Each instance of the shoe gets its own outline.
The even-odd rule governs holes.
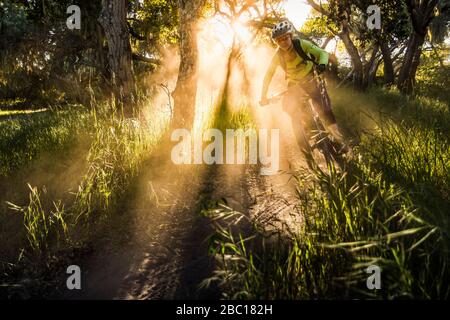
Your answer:
[[[351,155],[352,151],[351,147],[347,144],[339,128],[336,123],[327,127],[328,130],[334,138],[337,143],[339,144],[339,151],[338,149],[339,154],[346,154]]]

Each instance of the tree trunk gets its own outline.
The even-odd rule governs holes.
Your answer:
[[[375,44],[372,51],[370,60],[363,65],[364,67],[364,77],[363,84],[364,88],[370,87],[372,84],[375,78],[374,73],[376,73],[377,61],[377,57],[379,50],[380,49],[378,44]]]
[[[135,92],[135,84],[132,67],[132,59],[131,48],[128,29],[126,22],[127,14],[127,0],[102,0],[102,10],[99,19],[98,19],[104,30],[108,45],[108,64],[111,74],[111,83],[116,102],[123,105],[124,114],[128,116],[132,115]]]
[[[357,48],[354,44],[350,37],[349,31],[342,31],[339,35],[345,46],[347,51],[350,56],[353,68],[353,85],[355,89],[364,90],[364,68]]]
[[[381,40],[380,41],[380,47],[383,59],[384,71],[384,77],[385,85],[387,86],[391,86],[395,81],[395,76],[392,57],[391,54],[389,47],[385,41]]]
[[[178,77],[176,87],[172,94],[174,99],[174,116],[172,122],[173,127],[191,129],[193,125],[195,113],[195,107],[197,88],[198,52],[196,33],[196,25],[206,0],[178,0],[179,8],[179,28],[180,42],[179,46],[180,54],[180,63]]]
[[[375,84],[375,85],[377,84],[376,79],[377,81],[376,76],[377,72],[382,60],[381,58],[375,61],[370,71],[369,72],[369,86]]]
[[[339,68],[338,70],[339,65],[338,60],[335,54],[330,54],[329,58],[330,64],[329,74],[330,78],[337,82],[339,81],[339,77],[338,72],[339,74]]]
[[[224,85],[223,95],[222,99],[225,99],[225,107],[228,108],[229,106],[229,102],[231,97],[230,93],[231,89],[230,84],[233,70],[236,63],[239,52],[239,48],[237,44],[237,41],[236,36],[234,33],[233,38],[232,45],[230,53],[228,57],[225,80]]]
[[[406,94],[412,94],[414,88],[416,72],[418,67],[420,63],[420,57],[422,49],[423,44],[425,39],[424,36],[415,33],[410,37],[407,49],[400,72],[398,80],[398,89],[402,92]]]
[[[400,72],[397,85],[400,91],[406,94],[412,94],[414,87],[417,69],[420,63],[420,58],[422,51],[422,47],[424,43],[428,28],[435,15],[434,10],[439,0],[424,0],[419,2],[414,0],[407,0],[406,2],[413,27],[413,31],[409,39],[407,49]]]
[[[430,45],[435,56],[435,57],[439,62],[441,68],[445,68],[444,60],[443,59],[440,55],[436,47],[433,43],[434,42],[430,41]]]

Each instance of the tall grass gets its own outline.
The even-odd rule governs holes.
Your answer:
[[[8,202],[8,203],[12,209],[23,215],[23,219],[29,247],[33,254],[46,258],[51,250],[53,245],[66,242],[68,238],[68,226],[65,220],[64,207],[60,202],[53,202],[54,208],[47,213],[41,202],[41,196],[38,189],[28,184],[30,190],[29,199],[29,204],[22,207]]]
[[[37,153],[39,149],[47,148],[52,149],[52,139],[61,135],[61,145],[66,144],[65,132],[73,136],[70,141],[76,140],[78,135],[87,135],[91,141],[91,145],[87,155],[87,170],[83,175],[74,201],[66,203],[56,202],[53,209],[45,208],[43,198],[48,201],[44,192],[40,192],[35,188],[30,187],[29,203],[24,206],[18,206],[9,202],[10,208],[23,214],[23,220],[29,245],[25,249],[26,253],[41,255],[61,245],[70,244],[73,234],[78,242],[88,240],[89,232],[83,232],[87,225],[95,224],[107,221],[123,202],[135,179],[141,171],[144,160],[151,155],[153,149],[167,126],[167,119],[157,118],[151,123],[135,119],[125,119],[110,113],[111,109],[107,106],[99,105],[88,114],[71,117],[72,112],[64,112],[56,117],[56,124],[52,122],[52,115],[47,120],[51,123],[46,125],[45,118],[37,121],[37,127],[47,125],[51,133],[50,140],[36,142],[34,125],[31,133],[27,132],[36,148]],[[21,149],[19,153],[23,154],[27,151]],[[79,125],[80,121],[84,121],[83,125]],[[77,126],[75,131],[70,131]],[[80,131],[85,128],[84,132]]]
[[[110,117],[102,117],[95,120],[95,135],[88,156],[89,167],[78,190],[75,204],[76,220],[82,219],[86,222],[92,214],[108,215],[115,208],[120,197],[126,193],[133,180],[139,173],[144,159],[149,157],[153,149],[164,132],[164,124],[158,124],[159,131],[155,132],[156,127],[151,128],[141,121]],[[165,121],[160,119],[158,121]]]
[[[5,176],[27,164],[38,157],[44,150],[47,152],[62,152],[65,148],[73,146],[77,139],[90,132],[92,120],[91,115],[88,111],[81,107],[71,109],[64,111],[55,111],[49,110],[37,113],[14,115],[8,119],[0,120],[0,135],[2,138],[0,141],[0,175]]]
[[[341,96],[338,106],[341,117],[352,112],[360,126],[359,147],[355,148],[356,159],[348,163],[344,172],[331,167],[326,171],[315,169],[307,176],[297,175],[298,187],[297,194],[302,204],[302,232],[274,232],[243,215],[223,206],[206,211],[215,225],[216,233],[211,239],[210,251],[216,256],[219,267],[214,277],[205,282],[217,281],[223,290],[225,298],[264,299],[325,299],[376,298],[396,299],[401,298],[448,299],[450,294],[449,249],[449,159],[450,153],[448,136],[444,134],[447,128],[441,126],[441,121],[429,116],[406,115],[401,122],[393,105],[377,106],[376,102],[396,93],[386,92],[371,100],[372,95]],[[382,290],[369,290],[366,285],[368,275],[366,267],[377,264],[382,270]],[[420,109],[431,113],[444,112],[443,119],[449,119],[439,102],[421,105]],[[418,103],[397,96],[397,108]],[[362,106],[358,110],[358,101]]]
[[[242,129],[247,130],[256,127],[253,117],[250,110],[250,106],[244,104],[236,107],[231,110],[227,102],[226,98],[222,98],[224,99],[218,103],[210,120],[208,127],[213,128],[221,129],[224,133],[226,129]]]

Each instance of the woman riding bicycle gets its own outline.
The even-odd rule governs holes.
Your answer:
[[[311,42],[295,36],[296,32],[294,26],[288,21],[283,21],[275,26],[272,31],[272,37],[279,47],[273,58],[270,66],[265,75],[262,91],[260,105],[267,105],[270,101],[267,97],[269,86],[277,68],[280,65],[285,72],[288,83],[288,89],[283,99],[283,110],[290,115],[294,132],[300,146],[302,146],[303,139],[301,137],[302,125],[305,133],[311,132],[311,126],[312,116],[305,106],[302,98],[307,94],[313,100],[314,108],[329,131],[338,141],[342,141],[342,136],[336,122],[336,119],[329,103],[323,103],[322,94],[314,78],[314,68],[319,74],[325,71],[329,57],[328,53]]]

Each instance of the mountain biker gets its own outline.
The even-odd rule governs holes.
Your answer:
[[[267,93],[271,82],[277,68],[281,66],[285,73],[288,84],[288,89],[283,99],[283,110],[290,115],[294,132],[299,144],[302,146],[301,131],[300,125],[302,125],[305,133],[310,133],[311,125],[307,120],[311,121],[311,116],[305,116],[306,110],[303,105],[302,99],[306,93],[312,100],[316,111],[326,126],[328,130],[338,141],[343,142],[343,137],[337,125],[335,116],[329,104],[322,103],[321,93],[315,81],[313,69],[315,65],[318,74],[325,72],[329,57],[327,52],[307,40],[297,37],[295,27],[288,21],[284,21],[277,24],[272,31],[272,39],[277,43],[278,49],[276,53],[273,57],[265,76],[261,96],[260,105],[268,105],[270,101],[267,97]]]

